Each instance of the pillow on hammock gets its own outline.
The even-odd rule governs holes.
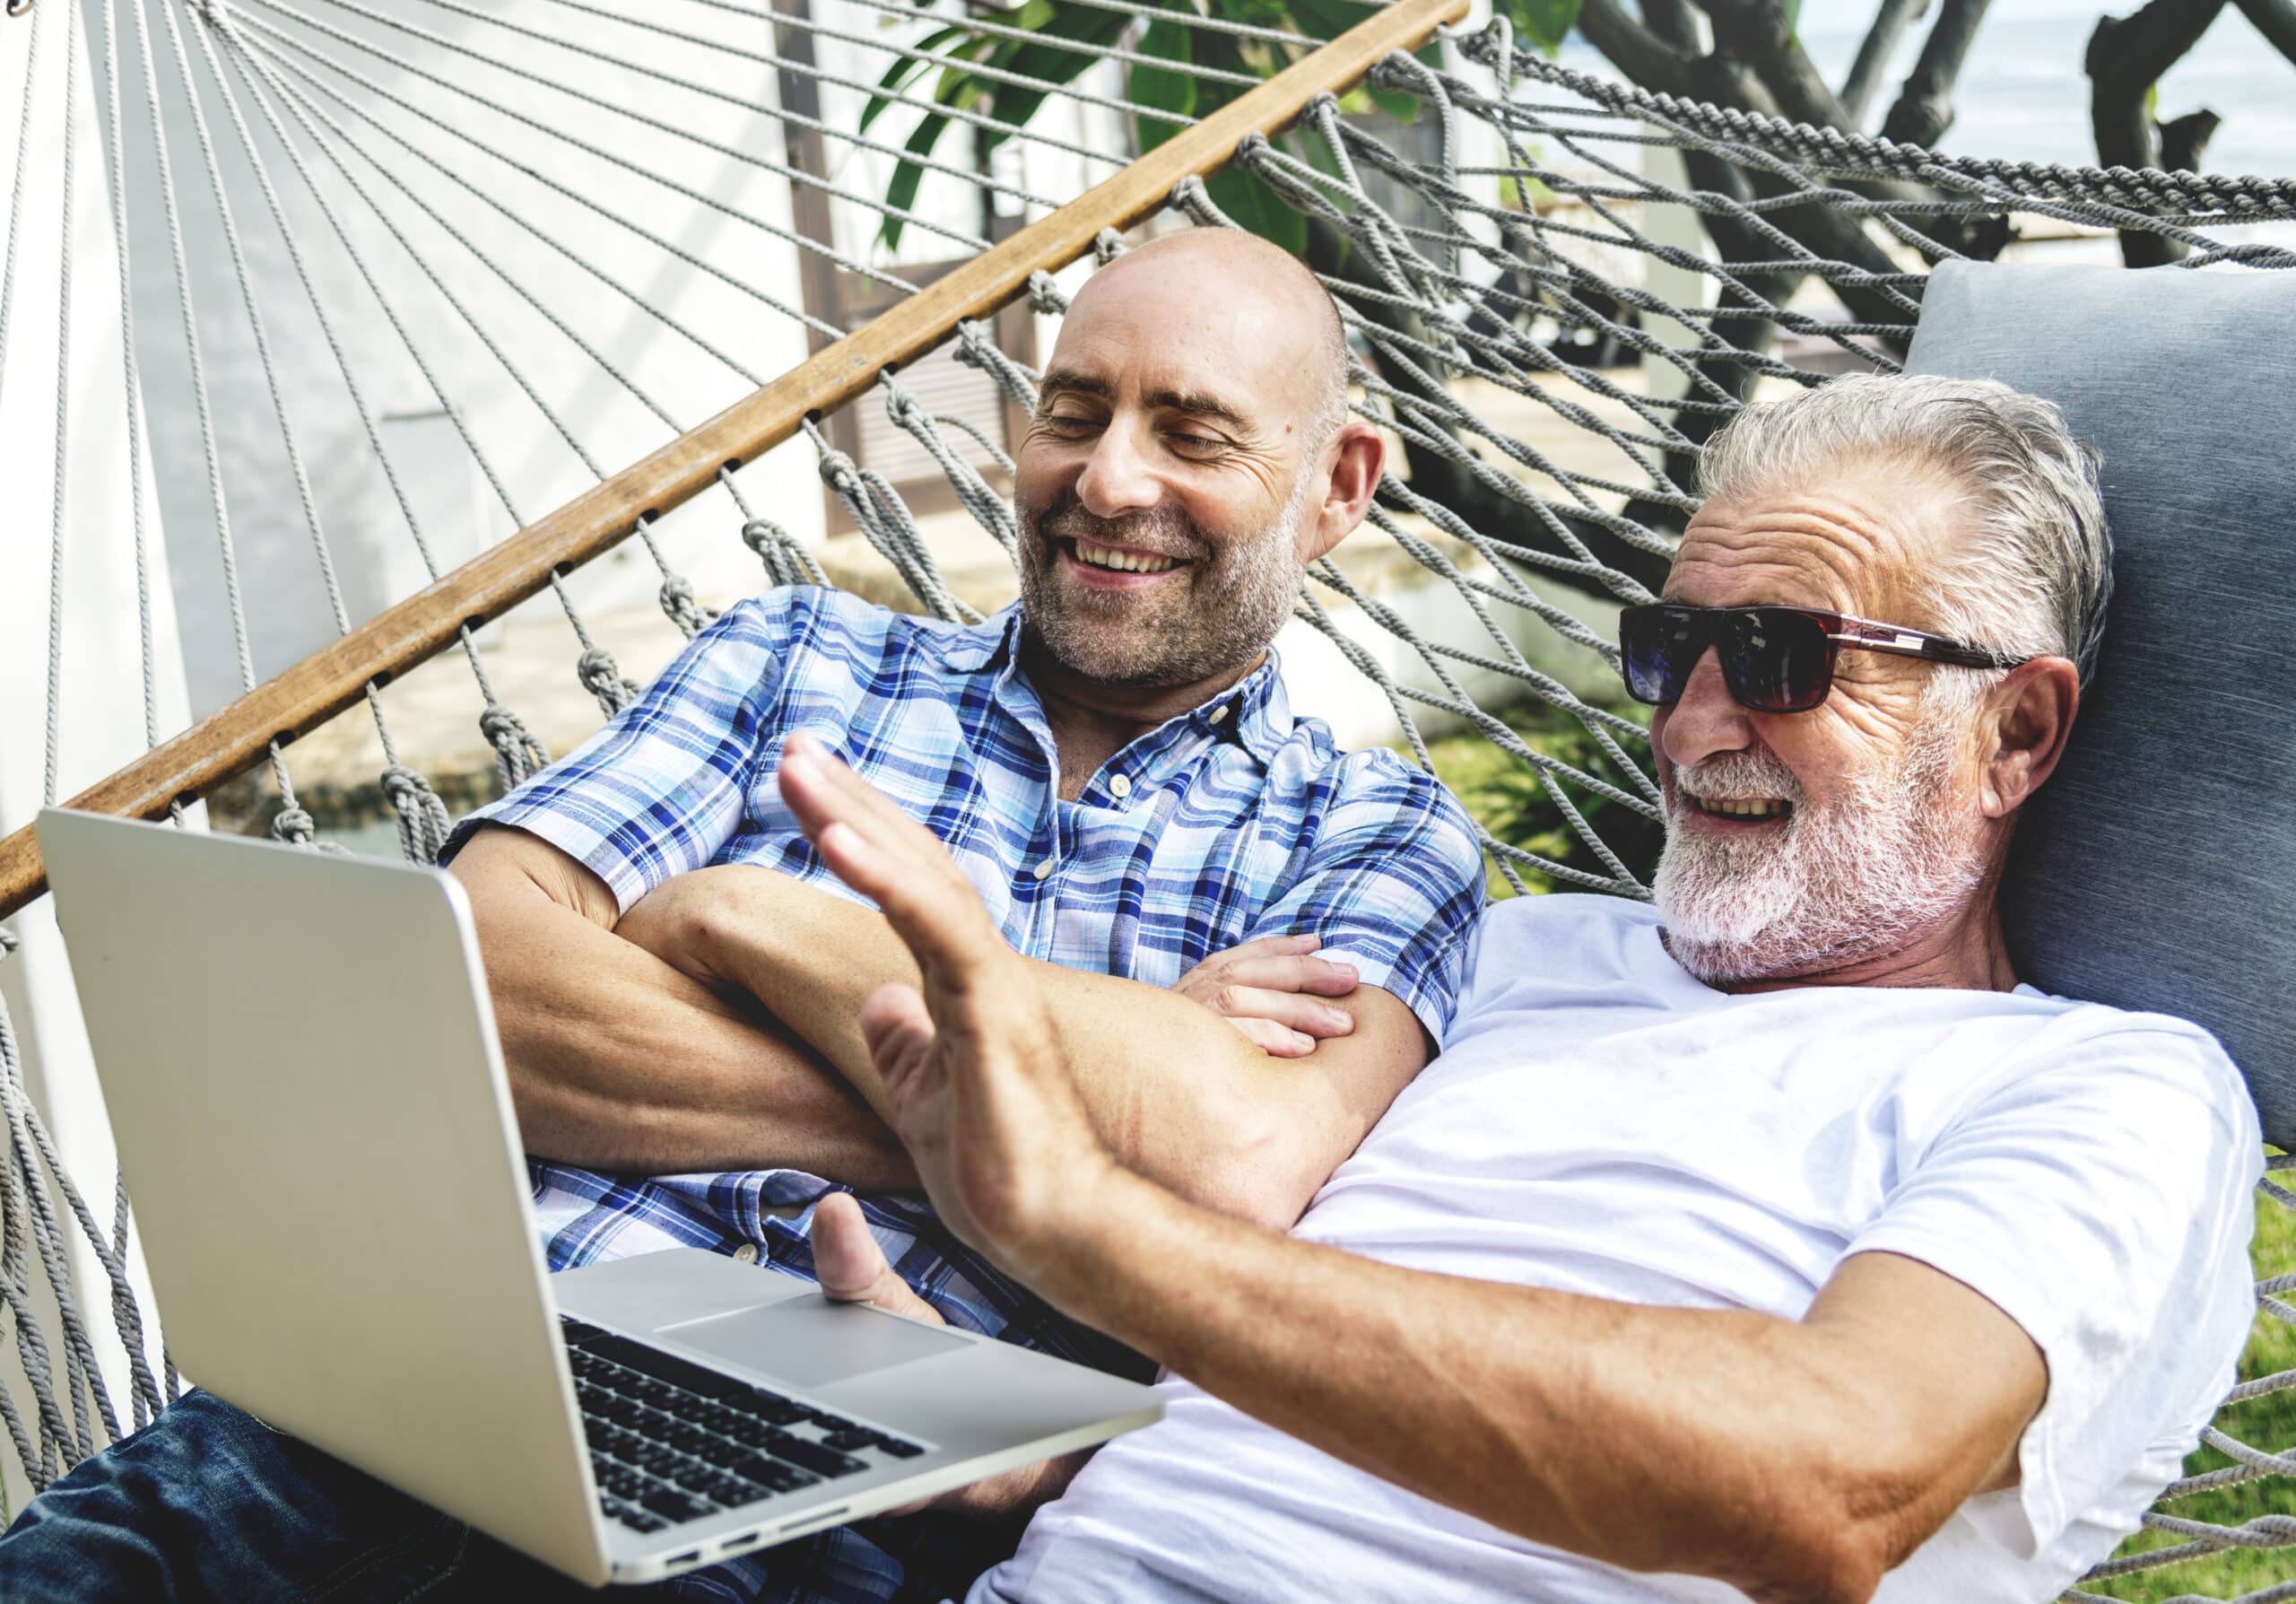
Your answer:
[[[2022,973],[2050,992],[2187,1017],[2213,1032],[2246,1073],[2269,1141],[2296,1146],[2296,271],[1946,264],[1931,275],[1908,366],[1914,372],[1996,379],[2054,401],[2101,458],[2104,502],[2116,547],[2114,595],[2102,653],[2061,767],[2023,812],[2004,891],[2009,940]]]

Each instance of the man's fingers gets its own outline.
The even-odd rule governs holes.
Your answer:
[[[1248,1041],[1274,1058],[1302,1058],[1311,1054],[1316,1045],[1314,1038],[1292,1030],[1269,1019],[1251,1016],[1227,1017],[1227,1022]]]
[[[859,1021],[872,1059],[896,1108],[907,1098],[909,1085],[926,1071],[936,1029],[921,996],[910,987],[889,984],[875,990],[864,1003]]]
[[[860,1303],[931,1324],[946,1323],[939,1314],[893,1272],[854,1197],[833,1192],[816,1206],[810,1229],[816,1276],[824,1294],[834,1301]]]
[[[1214,1011],[1228,1018],[1253,1017],[1267,1020],[1278,1025],[1318,1040],[1348,1034],[1353,1029],[1353,1019],[1345,1012],[1315,998],[1291,992],[1228,985],[1215,994],[1213,1004]]]
[[[801,731],[792,735],[784,745],[781,771],[785,798],[810,833],[817,824],[839,818],[859,828],[881,844],[892,845],[908,833],[935,845],[934,838],[891,801],[862,779],[812,734]],[[798,794],[791,795],[787,782],[793,778],[799,783]]]
[[[949,979],[969,974],[1004,947],[999,933],[941,842],[809,737],[792,736],[779,771],[780,791],[831,871],[876,903],[925,969],[938,969]]]
[[[782,796],[811,838],[838,824],[856,832],[872,851],[904,869],[926,868],[942,877],[961,879],[940,841],[813,737],[800,731],[787,741],[778,774]]]
[[[1222,978],[1231,983],[1265,989],[1332,997],[1345,996],[1356,988],[1360,978],[1356,970],[1345,962],[1303,955],[1258,957],[1232,961],[1221,971]]]

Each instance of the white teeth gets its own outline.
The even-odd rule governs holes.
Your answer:
[[[1696,798],[1697,804],[1707,812],[1747,817],[1762,818],[1780,816],[1787,811],[1787,804],[1781,799],[1767,798]]]
[[[1119,571],[1162,572],[1178,566],[1178,560],[1128,552],[1091,543],[1080,537],[1075,542],[1074,550],[1079,560],[1091,565]]]

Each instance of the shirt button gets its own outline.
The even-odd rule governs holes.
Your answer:
[[[1032,876],[1040,882],[1046,879],[1053,873],[1055,867],[1055,859],[1048,858],[1035,865],[1031,871]]]
[[[760,1257],[760,1249],[754,1242],[744,1242],[735,1249],[732,1256],[735,1260],[746,1264],[755,1264]]]
[[[1127,798],[1132,789],[1132,782],[1126,775],[1119,772],[1112,776],[1108,782],[1108,788],[1112,794],[1118,798]]]
[[[1209,722],[1215,726],[1222,723],[1228,718],[1231,709],[1224,704],[1213,711],[1209,716]]]

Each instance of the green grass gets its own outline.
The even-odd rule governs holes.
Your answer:
[[[1470,732],[1428,743],[1437,774],[1495,837],[1578,867],[1603,872],[1522,761]],[[2086,1592],[2134,1604],[2156,1604],[2184,1596],[2227,1599],[2296,1579],[2296,1549],[2233,1550],[2083,1587]],[[2235,1527],[2266,1514],[2296,1515],[2296,1478],[2268,1477],[2181,1499],[2169,1510],[2177,1517]],[[1576,720],[1538,703],[1506,714],[1507,720],[1535,750],[1619,780]],[[2296,1390],[2258,1398],[2224,1411],[2217,1423],[2231,1437],[2275,1452],[2296,1449]],[[1657,829],[1631,812],[1572,789],[1572,797],[1607,841],[1645,882],[1658,846]],[[2251,1253],[2259,1278],[2296,1271],[2296,1212],[2261,1198]],[[2296,1329],[2266,1316],[2259,1319],[2239,1365],[2243,1382],[2296,1368]],[[2173,1547],[2184,1539],[2142,1530],[2125,1542],[2119,1553],[2130,1555]],[[2221,1469],[2233,1461],[2205,1446],[2187,1460],[2187,1476]],[[1518,868],[1531,894],[1575,888]],[[1494,900],[1516,894],[1494,867],[1487,878]],[[1642,711],[1630,706],[1613,710],[1631,718]]]
[[[1429,742],[1436,774],[1496,839],[1596,875],[1609,872],[1577,834],[1528,764],[1476,733],[1465,733]],[[1632,793],[1633,787],[1574,718],[1535,702],[1508,710],[1502,717],[1529,746]],[[1572,801],[1630,868],[1647,882],[1661,841],[1658,824],[1567,780],[1564,784]],[[1531,894],[1581,888],[1517,865],[1516,872]],[[1516,894],[1496,866],[1488,867],[1487,886],[1495,901]],[[1607,710],[1646,724],[1648,709],[1629,703]],[[1637,743],[1620,742],[1638,760]]]
[[[2233,1550],[2088,1586],[2085,1591],[2135,1604],[2153,1604],[2188,1593],[2227,1598],[2296,1579],[2296,1552],[2283,1550]],[[2270,1477],[2179,1499],[2169,1511],[2177,1517],[2236,1526],[2266,1514],[2296,1515],[2296,1487],[2287,1477]],[[2263,1396],[2228,1408],[2218,1418],[2219,1426],[2238,1441],[2274,1451],[2296,1447],[2296,1390]],[[2259,1278],[2296,1269],[2296,1212],[2261,1198],[2251,1255]],[[2267,1316],[2259,1319],[2241,1359],[2239,1376],[2245,1381],[2296,1368],[2296,1329]],[[2122,1546],[2121,1554],[2135,1554],[2174,1546],[2182,1539],[2170,1535],[2140,1531]],[[2234,1462],[2213,1449],[2203,1447],[2186,1460],[2187,1476],[2217,1469]]]

